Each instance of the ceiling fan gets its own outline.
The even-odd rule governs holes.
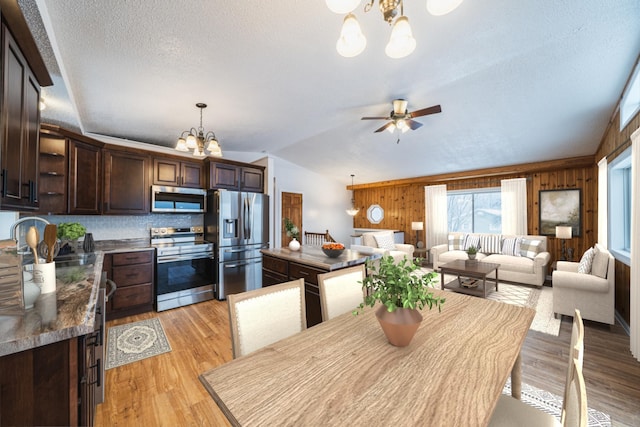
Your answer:
[[[361,120],[390,120],[390,121],[375,131],[376,133],[386,130],[392,132],[397,129],[403,133],[409,130],[409,129],[414,130],[422,126],[422,124],[412,119],[416,117],[439,113],[442,111],[440,105],[437,105],[408,113],[407,107],[408,103],[405,99],[397,99],[393,101],[393,109],[387,117],[362,117]]]

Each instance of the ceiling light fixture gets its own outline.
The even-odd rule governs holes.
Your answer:
[[[208,106],[203,103],[197,103],[196,107],[200,109],[200,124],[198,128],[192,128],[187,131],[183,131],[177,141],[175,149],[182,152],[187,152],[193,150],[193,155],[196,157],[205,157],[209,155],[216,157],[222,157],[222,152],[214,132],[210,131],[205,134],[202,124],[202,110]]]
[[[349,215],[353,217],[354,216],[359,212],[359,209],[355,207],[355,202],[353,186],[354,178],[354,174],[351,174],[352,184],[352,191],[351,208],[347,209],[346,212]]]
[[[404,14],[403,7],[403,0],[378,0],[380,10],[383,15],[383,19],[392,26],[392,30],[389,42],[386,46],[385,53],[392,58],[402,58],[407,56],[415,50],[416,44],[408,19]],[[356,16],[352,13],[359,4],[361,0],[326,0],[326,4],[331,11],[340,14],[346,14],[340,36],[336,45],[337,52],[344,57],[353,57],[358,55],[366,48],[366,39],[362,32]],[[463,0],[427,0],[426,5],[428,11],[434,15],[440,16],[450,12],[459,6]],[[376,0],[369,0],[364,7],[364,12],[370,12]],[[395,19],[399,12],[399,17]]]

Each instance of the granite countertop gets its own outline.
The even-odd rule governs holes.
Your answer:
[[[93,332],[95,316],[95,310],[103,265],[103,251],[96,251],[94,256],[87,257],[85,265],[63,266],[67,263],[56,263],[56,291],[48,294],[41,294],[36,301],[34,308],[24,311],[24,315],[18,316],[0,315],[0,356],[6,355],[45,345],[83,335]]]
[[[333,258],[326,256],[320,247],[302,245],[298,251],[293,251],[287,248],[280,248],[262,249],[260,253],[267,255],[295,262],[329,271],[362,264],[368,260],[380,259],[382,255],[378,253],[370,254],[366,254],[350,249],[346,249],[339,257]]]

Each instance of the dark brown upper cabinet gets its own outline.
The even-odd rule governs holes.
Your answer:
[[[202,163],[190,162],[167,157],[158,157],[154,156],[153,161],[153,185],[160,185],[199,188],[205,188],[204,180],[203,167]]]
[[[151,157],[139,151],[128,151],[105,148],[103,152],[104,181],[103,204],[103,214],[149,214],[150,196],[150,172]]]

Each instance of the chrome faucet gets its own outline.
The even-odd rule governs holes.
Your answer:
[[[16,240],[16,233],[18,225],[22,223],[30,220],[43,222],[45,224],[50,224],[50,222],[45,219],[39,217],[33,216],[29,216],[31,217],[25,217],[21,218],[14,223],[11,227],[11,236],[13,240]]]

